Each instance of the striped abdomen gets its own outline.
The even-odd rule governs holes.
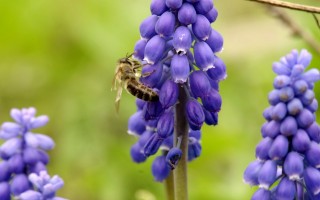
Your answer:
[[[144,100],[145,101],[158,101],[159,99],[158,94],[150,88],[137,81],[136,79],[131,79],[127,82],[126,87],[127,91],[131,94],[135,96],[140,99]]]

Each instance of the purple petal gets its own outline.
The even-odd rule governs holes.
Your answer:
[[[160,16],[162,14],[166,11],[167,11],[168,8],[166,6],[165,0],[152,0],[150,7],[150,10],[152,14]]]
[[[175,24],[175,17],[173,13],[168,11],[166,12],[164,12],[159,18],[155,26],[155,31],[162,37],[167,37],[171,36],[174,32]]]
[[[200,40],[206,41],[209,37],[211,33],[212,29],[210,23],[206,17],[198,14],[196,20],[197,21],[193,24],[192,25],[192,30],[195,36]]]
[[[178,14],[178,19],[182,24],[187,25],[195,23],[197,18],[197,14],[194,8],[194,6],[188,3],[183,3],[182,7],[179,9]]]
[[[212,68],[214,68],[214,55],[208,44],[205,42],[196,42],[194,46],[194,53],[195,61],[198,67],[203,70],[206,71]]]

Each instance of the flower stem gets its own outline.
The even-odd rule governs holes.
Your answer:
[[[182,151],[182,156],[177,166],[174,170],[174,186],[175,200],[188,200],[188,196],[187,173],[187,166],[188,144],[188,129],[189,129],[187,121],[185,112],[185,108],[187,100],[187,96],[186,92],[183,87],[180,83],[179,88],[179,101],[177,105],[176,104],[175,121],[175,125],[174,142],[176,146],[176,144],[178,140],[178,137],[181,137],[181,145],[180,147]]]
[[[168,177],[164,180],[165,189],[166,193],[166,200],[174,200],[174,182],[173,173],[171,170],[170,173]]]

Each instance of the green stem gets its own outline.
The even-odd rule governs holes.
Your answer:
[[[186,92],[183,87],[180,83],[179,88],[179,101],[175,109],[175,125],[174,142],[176,146],[178,139],[176,138],[181,137],[181,145],[180,147],[182,151],[182,156],[177,166],[174,170],[174,186],[175,200],[188,200],[188,195],[187,172],[187,166],[188,144],[188,129],[189,129],[186,117],[185,109],[187,100],[187,96]]]
[[[165,189],[166,193],[166,200],[174,200],[174,182],[173,173],[171,170],[170,173],[168,177],[164,180]]]

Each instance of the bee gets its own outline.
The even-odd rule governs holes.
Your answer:
[[[133,58],[131,53],[131,55],[125,57],[118,60],[117,66],[115,71],[115,75],[113,81],[113,90],[117,90],[117,94],[115,102],[117,112],[119,110],[119,106],[123,87],[131,94],[136,97],[145,101],[149,101],[151,102],[158,101],[159,97],[157,93],[153,90],[142,83],[138,80],[136,79],[141,76],[138,72],[138,69],[142,68],[142,64],[137,60]],[[153,72],[149,72],[151,73],[143,74],[142,76],[148,76]]]

